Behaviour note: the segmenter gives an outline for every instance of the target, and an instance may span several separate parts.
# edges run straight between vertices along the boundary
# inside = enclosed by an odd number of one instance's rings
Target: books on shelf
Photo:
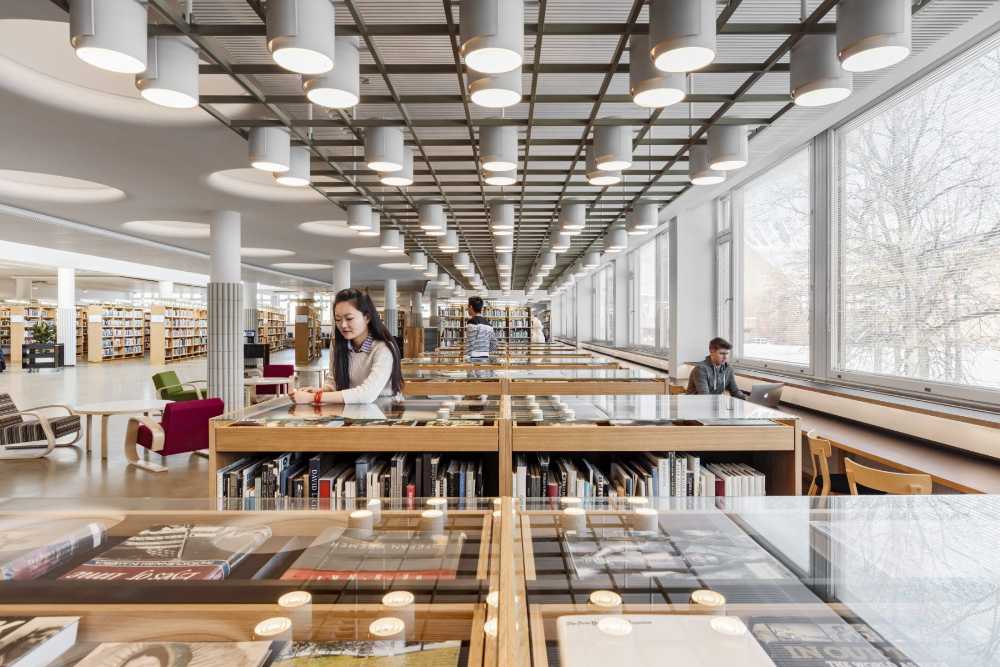
[[[166,525],[146,529],[62,576],[63,580],[109,581],[180,581],[224,579],[241,560],[260,546],[271,536],[271,530],[267,526],[248,528],[228,526]]]
[[[100,547],[106,538],[106,530],[102,523],[69,519],[50,520],[43,526],[0,523],[0,581],[36,579],[70,561],[75,555]]]
[[[276,351],[284,349],[288,346],[288,338],[286,334],[286,316],[284,311],[280,309],[264,308],[258,308],[257,343],[269,345],[269,351]]]
[[[332,527],[320,534],[281,576],[281,580],[333,581],[452,580],[456,576],[465,536],[460,530],[437,535],[416,531],[382,531],[366,534],[341,527]]]
[[[328,667],[370,664],[374,666],[391,665],[395,667],[457,667],[460,659],[461,641],[426,642],[402,641],[342,641],[329,643],[311,642],[292,642],[285,645],[272,662],[271,667]]]
[[[0,665],[7,667],[44,667],[56,663],[60,656],[75,644],[80,617],[0,617]]]
[[[261,667],[272,652],[272,641],[236,642],[221,642],[137,642],[100,644],[75,667],[130,667],[134,665],[156,665],[160,667],[198,667],[218,666]]]
[[[518,497],[686,497],[759,496],[766,495],[766,479],[763,473],[744,463],[702,463],[700,455],[681,452],[654,453],[640,452],[632,454],[618,454],[610,457],[579,455],[515,454],[512,486]]]

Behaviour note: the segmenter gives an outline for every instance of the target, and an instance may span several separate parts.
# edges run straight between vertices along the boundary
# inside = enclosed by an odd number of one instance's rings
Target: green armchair
[[[181,383],[175,371],[166,371],[154,374],[152,378],[157,396],[160,400],[180,401],[199,400],[205,398],[206,389],[197,385],[207,383],[202,380]]]

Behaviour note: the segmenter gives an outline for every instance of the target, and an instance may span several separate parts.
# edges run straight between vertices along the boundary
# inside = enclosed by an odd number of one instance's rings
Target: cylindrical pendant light
[[[275,173],[274,177],[277,182],[282,185],[296,187],[304,187],[309,185],[311,181],[311,154],[309,148],[304,146],[296,146],[290,148],[289,170],[282,173]]]
[[[365,160],[369,169],[380,172],[396,172],[402,170],[404,157],[404,142],[401,130],[394,126],[375,126],[366,129],[364,137]]]
[[[818,107],[836,103],[846,98],[851,94],[853,83],[853,74],[841,67],[837,54],[836,36],[831,34],[809,34],[804,36],[791,48],[790,63],[790,85],[792,98],[797,105],[808,107]]]
[[[649,234],[649,229],[638,226],[640,224],[640,220],[636,214],[635,210],[631,210],[626,217],[626,233],[631,236],[639,236]]]
[[[462,0],[460,17],[460,53],[467,67],[475,71],[487,73],[502,73],[521,66],[523,61],[524,17],[523,0]]]
[[[484,181],[487,185],[498,186],[507,186],[514,185],[517,181],[517,169],[504,172],[496,172],[485,170],[483,172]]]
[[[629,68],[630,94],[635,104],[647,108],[662,108],[682,101],[686,98],[687,83],[685,74],[678,72],[663,72],[655,67],[651,58],[648,35],[639,35],[633,34],[630,39],[630,59]]]
[[[613,228],[609,231],[605,241],[606,252],[611,253],[617,253],[625,250],[628,246],[627,230],[623,226],[618,226]]]
[[[632,130],[631,126],[615,125],[599,125],[594,128],[594,137],[593,144],[595,164],[600,171],[621,171],[629,168],[632,163]]]
[[[515,226],[514,204],[501,200],[495,200],[490,202],[490,207],[491,229],[494,235],[507,235],[512,234]]]
[[[471,265],[469,254],[463,251],[464,252],[457,252],[453,260],[454,267],[460,271],[468,269]]]
[[[497,74],[486,74],[469,70],[467,74],[468,82],[468,91],[473,104],[487,108],[505,108],[519,103],[523,95],[521,67],[517,68],[511,71]]]
[[[482,168],[489,171],[510,171],[516,169],[518,157],[518,135],[516,126],[484,126],[480,127],[479,144],[480,159]]]
[[[348,219],[348,228],[359,232],[371,229],[372,223],[372,209],[369,203],[356,203],[348,205],[347,209]]]
[[[381,234],[380,247],[385,250],[390,251],[397,251],[402,252],[403,248],[403,244],[399,230],[388,228],[381,230]]]
[[[705,186],[718,184],[723,182],[726,178],[725,172],[713,170],[709,165],[708,146],[699,144],[691,147],[689,153],[689,178],[692,184]]]
[[[714,125],[708,132],[708,145],[709,165],[713,170],[722,171],[730,171],[745,167],[749,160],[749,151],[747,127],[742,125]]]
[[[666,72],[689,72],[704,68],[716,58],[716,23],[715,0],[650,0],[649,14],[650,18],[649,40],[651,57],[656,68]]]
[[[587,268],[581,262],[577,262],[573,267],[572,272],[575,278],[581,278],[585,276],[589,272]]]
[[[448,227],[448,223],[446,219],[443,219],[440,227],[434,229],[426,230],[425,232],[428,236],[437,237],[442,237],[446,236],[449,230]]]
[[[513,252],[513,236],[497,236],[494,240],[495,245],[494,246],[496,252]]]
[[[587,180],[590,185],[601,186],[606,186],[615,185],[621,182],[622,176],[620,171],[605,171],[597,168],[595,161],[593,145],[588,143],[585,150],[585,173]]]
[[[562,200],[560,204],[560,210],[558,218],[561,232],[578,232],[584,229],[586,225],[586,204],[576,200]]]
[[[422,251],[412,251],[409,255],[411,269],[422,271],[426,269],[427,265],[427,261],[426,254]]]
[[[459,241],[457,231],[453,229],[446,232],[439,243],[439,247],[441,251],[447,254],[452,254],[458,252]]]
[[[335,38],[335,67],[330,71],[320,74],[303,75],[302,84],[305,95],[312,103],[329,108],[343,109],[354,107],[360,102],[359,40],[355,35]]]
[[[197,106],[199,99],[199,63],[197,47],[186,37],[150,37],[147,42],[147,65],[143,72],[136,75],[135,84],[143,98],[155,104],[170,108],[185,109]]]
[[[632,212],[634,223],[636,229],[648,231],[655,229],[659,225],[658,216],[658,207],[656,203],[648,200],[640,200],[635,203]]]
[[[396,187],[405,187],[413,184],[414,180],[413,173],[413,152],[410,147],[404,146],[402,169],[394,172],[384,172],[380,174],[380,182],[384,185]]]
[[[552,252],[559,254],[565,252],[569,249],[571,243],[571,239],[570,235],[563,233],[559,233],[554,236],[552,246]]]
[[[509,253],[497,253],[497,263],[498,271],[502,273],[510,273],[512,270],[512,255]]]
[[[70,41],[78,58],[89,64],[104,70],[119,73],[139,74],[147,68],[147,3],[139,0],[70,0]]]
[[[550,252],[544,252],[541,257],[540,264],[541,268],[545,269],[549,269],[553,268],[556,264],[556,258],[554,253]]]
[[[381,216],[380,212],[373,210],[371,214],[371,223],[369,229],[359,230],[359,236],[368,237],[381,237],[381,226],[380,224]]]
[[[590,251],[584,256],[583,266],[587,269],[592,269],[597,268],[600,264],[601,253],[598,251]]]
[[[432,279],[436,279],[438,275],[438,267],[436,263],[432,261],[428,261],[424,270],[423,274],[424,276]]]
[[[838,56],[844,69],[851,72],[866,72],[887,68],[904,60],[910,54],[912,25],[911,0],[842,0],[837,6],[837,25],[836,32]]]
[[[249,138],[249,158],[252,167],[265,171],[276,172],[288,172],[290,165],[290,138],[287,128],[275,126],[251,128]]]
[[[443,229],[446,225],[442,204],[435,202],[421,202],[418,207],[418,216],[420,229],[426,232],[433,232]]]
[[[276,64],[287,70],[303,74],[319,74],[327,72],[334,68],[335,50],[335,10],[332,0],[271,0],[267,3],[266,26],[266,46]]]

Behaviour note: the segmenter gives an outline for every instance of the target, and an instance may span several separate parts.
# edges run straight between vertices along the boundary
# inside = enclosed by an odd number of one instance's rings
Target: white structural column
[[[57,277],[57,315],[56,319],[57,335],[57,343],[63,344],[64,358],[64,365],[75,366],[76,354],[76,327],[75,270],[71,268],[58,268]]]
[[[15,277],[15,299],[23,301],[30,301],[32,298],[32,279],[29,277]]]
[[[255,281],[243,281],[243,323],[242,327],[244,331],[253,331],[256,335],[258,320],[258,283]]]
[[[241,407],[244,400],[242,350],[243,336],[242,332],[243,316],[242,312],[243,288],[241,281],[241,217],[239,212],[223,210],[213,212],[211,219],[211,277],[208,286],[208,375],[209,395],[222,398],[228,411]]]
[[[351,262],[347,259],[334,261],[333,276],[333,285],[334,297],[340,290],[351,288]]]
[[[708,343],[715,334],[714,291],[715,253],[714,223],[711,203],[707,203],[693,209],[681,212],[670,224],[669,298],[670,310],[670,374],[674,377],[686,377],[687,372],[679,372],[684,363],[703,359],[708,354]]]
[[[398,330],[398,313],[397,290],[397,283],[396,279],[386,279],[384,282],[384,298],[385,320],[386,327],[394,337]]]
[[[423,314],[423,297],[422,293],[418,291],[411,292],[410,305],[411,315],[408,324],[415,327],[424,327]]]

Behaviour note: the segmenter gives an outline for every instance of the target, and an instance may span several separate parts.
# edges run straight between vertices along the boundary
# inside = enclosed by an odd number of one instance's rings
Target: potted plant
[[[56,338],[56,331],[55,326],[44,321],[40,320],[31,327],[32,339],[32,343],[44,345],[54,343]]]

